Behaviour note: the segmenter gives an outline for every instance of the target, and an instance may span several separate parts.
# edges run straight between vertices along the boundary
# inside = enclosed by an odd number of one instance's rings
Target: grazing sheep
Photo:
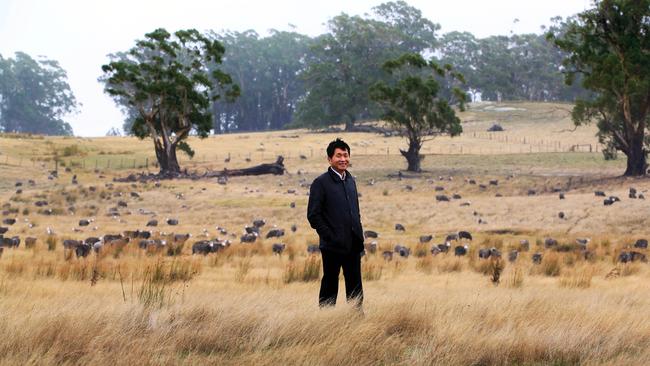
[[[454,255],[457,256],[464,256],[467,254],[468,250],[468,246],[466,245],[462,246],[456,246],[454,249]]]
[[[533,264],[541,264],[541,263],[543,257],[541,253],[536,253],[532,255],[532,260]]]
[[[382,254],[383,259],[386,261],[391,261],[393,258],[393,252],[389,251],[384,251]]]
[[[447,253],[449,250],[450,246],[451,246],[449,242],[445,242],[444,244],[438,244],[437,247],[442,253]]]
[[[490,180],[489,183],[491,185],[497,186],[498,184],[498,180]]]
[[[197,242],[192,245],[192,254],[201,254],[206,255],[210,253],[216,252],[218,249],[215,248],[215,244],[213,241],[209,240],[202,240]]]
[[[448,196],[444,195],[436,195],[436,201],[441,202],[449,202],[450,200]]]
[[[410,254],[410,248],[403,246],[398,244],[398,245],[395,246],[394,251],[400,255],[400,257],[408,258]]]
[[[82,242],[77,240],[69,239],[67,239],[63,241],[63,245],[65,249],[73,249],[82,244]]]
[[[595,196],[607,197],[606,196],[606,194],[602,191],[596,191],[594,192]]]
[[[15,218],[7,218],[3,220],[3,224],[7,225],[11,225],[15,224],[16,220]]]
[[[433,256],[435,256],[441,253],[442,252],[440,248],[436,245],[433,245],[430,251]]]
[[[401,224],[397,223],[396,225],[395,223],[395,229],[396,231],[400,231],[405,232],[405,227]]]
[[[467,239],[471,241],[472,241],[472,234],[467,231],[459,231],[458,234],[458,239]]]
[[[314,244],[309,244],[307,248],[307,252],[311,255],[318,253],[320,253],[320,249],[318,245]]]
[[[187,234],[174,234],[173,239],[174,243],[180,244],[185,243],[192,235],[189,233],[185,233]]]
[[[603,202],[604,205],[607,206],[613,205],[614,202],[616,202],[610,199],[611,198],[606,198]]]
[[[528,240],[527,239],[523,239],[521,240],[520,241],[520,250],[523,251],[529,251],[530,247],[530,244]]]
[[[74,248],[76,257],[85,257],[89,254],[91,249],[91,245],[84,243],[82,243]]]
[[[290,226],[292,227],[290,228],[292,232],[296,232],[297,230],[297,226],[294,224]]]
[[[244,229],[247,234],[257,234],[259,237],[260,232],[259,228],[254,226],[246,226]]]
[[[180,224],[179,223],[178,219],[176,219],[170,218],[166,220],[167,224],[172,226],[176,225]]]
[[[490,249],[485,248],[482,248],[478,250],[478,255],[480,259],[487,259],[490,257],[491,253]]]
[[[254,232],[250,233],[247,233],[241,236],[240,238],[240,242],[245,243],[251,243],[255,242],[258,236],[258,234]]]
[[[285,249],[286,248],[286,244],[282,243],[276,243],[272,245],[272,251],[274,254],[281,255]]]
[[[5,234],[8,230],[8,228],[6,227],[0,227],[0,235]]]
[[[456,241],[460,240],[459,239],[458,233],[451,233],[446,236],[445,242]]]
[[[419,237],[420,244],[421,243],[426,243],[430,242],[433,238],[433,235],[423,235]]]
[[[577,238],[575,243],[584,248],[586,248],[586,247],[590,241],[590,239],[588,238]]]
[[[378,248],[378,243],[375,241],[373,241],[368,244],[365,245],[368,252],[372,254],[375,254]]]
[[[536,195],[536,191],[532,189],[530,189],[527,191],[527,195],[529,196],[533,196]]]
[[[563,200],[564,198],[565,200],[565,195],[564,193],[560,193],[559,195],[559,199]]]
[[[79,226],[87,226],[89,225],[91,221],[87,219],[82,219],[80,220],[79,221]]]
[[[643,262],[647,262],[647,258],[646,255],[639,252],[633,251],[629,251],[631,252],[621,252],[618,258],[619,262],[624,263],[640,261]]]
[[[648,240],[646,239],[639,239],[635,242],[634,247],[636,248],[647,249],[648,247]]]
[[[364,238],[378,238],[379,234],[377,232],[369,230],[365,230],[367,231],[364,231]]]
[[[558,244],[557,240],[556,240],[552,238],[546,238],[544,242],[544,245],[546,249],[553,248],[551,247],[556,247]]]
[[[276,237],[280,237],[284,236],[285,232],[284,229],[273,229],[269,231],[266,236],[267,240],[269,238]]]
[[[455,199],[460,199],[463,197],[459,194],[453,194],[452,198]]]
[[[511,250],[508,255],[508,258],[509,262],[513,263],[514,262],[517,260],[519,252],[516,250]]]
[[[558,213],[558,217],[561,219],[565,219],[565,213],[561,211]]]
[[[257,219],[253,221],[253,226],[257,228],[259,228],[263,227],[266,223],[267,222],[263,219]]]

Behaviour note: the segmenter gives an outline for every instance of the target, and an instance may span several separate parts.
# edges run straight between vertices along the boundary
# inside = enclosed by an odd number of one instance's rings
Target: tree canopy
[[[577,100],[572,116],[576,125],[597,121],[600,141],[610,149],[623,152],[627,157],[626,176],[636,176],[645,175],[647,171],[647,157],[650,145],[650,138],[646,132],[650,111],[650,0],[605,0],[595,3],[595,7],[577,15],[563,24],[564,33],[550,31],[548,36],[556,46],[569,54],[563,61],[567,84],[573,84],[577,75],[582,76],[582,86],[596,94],[591,98],[584,98]]]
[[[140,138],[152,137],[162,176],[177,174],[180,170],[176,154],[177,147],[192,157],[194,152],[185,140],[192,130],[200,137],[207,137],[212,126],[211,103],[224,96],[230,99],[238,96],[239,88],[233,84],[230,76],[214,65],[221,64],[224,48],[217,40],[212,40],[195,30],[181,30],[172,34],[161,28],[145,35],[145,39],[137,41],[135,46],[126,53],[120,54],[117,59],[101,67],[104,73],[100,79],[105,85],[105,92],[112,96],[117,104],[130,111],[138,111],[130,131]]]
[[[440,66],[433,61],[427,61],[419,54],[407,53],[396,59],[387,61],[384,65],[384,69],[390,74],[399,77],[396,82],[389,84],[383,81],[375,84],[371,89],[371,97],[385,107],[383,118],[407,137],[409,145],[408,150],[399,150],[408,162],[408,171],[419,172],[422,157],[419,153],[421,148],[427,137],[431,138],[440,134],[458,135],[463,131],[460,121],[451,105],[456,104],[463,111],[466,97],[465,93],[455,86],[448,94],[451,98],[445,98],[440,80],[446,78],[463,82],[463,76],[454,70],[450,64]]]
[[[56,135],[72,135],[73,131],[69,123],[64,121],[63,117],[77,110],[78,104],[67,80],[67,75],[57,61],[44,58],[36,60],[22,52],[16,52],[14,58],[3,58],[0,54],[0,131]]]

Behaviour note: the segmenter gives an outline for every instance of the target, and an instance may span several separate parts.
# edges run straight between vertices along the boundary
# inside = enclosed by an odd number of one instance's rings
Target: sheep
[[[284,236],[285,232],[284,229],[273,229],[269,231],[266,236],[267,240],[269,238],[276,237],[280,237]]]
[[[379,234],[377,232],[369,230],[365,230],[367,231],[364,231],[364,238],[378,238]]]
[[[272,251],[274,254],[281,255],[284,250],[285,250],[286,246],[286,244],[282,243],[276,243],[272,245]]]
[[[420,244],[421,243],[426,243],[430,242],[433,238],[433,235],[423,235],[419,237]]]
[[[400,231],[405,232],[405,227],[401,224],[397,223],[396,225],[395,223],[395,229],[396,231]]]
[[[516,261],[518,257],[519,252],[516,250],[511,250],[508,255],[508,259],[511,263]]]
[[[532,255],[532,258],[533,264],[541,264],[543,257],[541,253],[536,253]]]
[[[463,256],[467,254],[469,247],[468,249],[468,245],[463,245],[465,246],[456,246],[454,249],[454,255],[457,256]]]

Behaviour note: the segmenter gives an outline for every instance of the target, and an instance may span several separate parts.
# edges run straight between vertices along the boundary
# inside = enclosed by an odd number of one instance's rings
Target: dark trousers
[[[347,301],[355,301],[355,306],[360,308],[363,301],[363,290],[362,285],[360,252],[343,254],[322,250],[323,274],[319,296],[319,304],[321,307],[332,306],[336,304],[338,289],[340,268],[343,268],[343,272],[345,283]]]

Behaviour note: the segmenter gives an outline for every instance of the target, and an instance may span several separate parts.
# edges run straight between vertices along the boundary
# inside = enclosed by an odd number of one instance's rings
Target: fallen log
[[[228,177],[237,176],[262,175],[267,174],[279,175],[283,175],[286,170],[283,164],[284,157],[278,156],[275,163],[268,163],[242,169],[225,169],[222,171],[217,171],[206,173],[205,177],[220,177],[224,176]]]

